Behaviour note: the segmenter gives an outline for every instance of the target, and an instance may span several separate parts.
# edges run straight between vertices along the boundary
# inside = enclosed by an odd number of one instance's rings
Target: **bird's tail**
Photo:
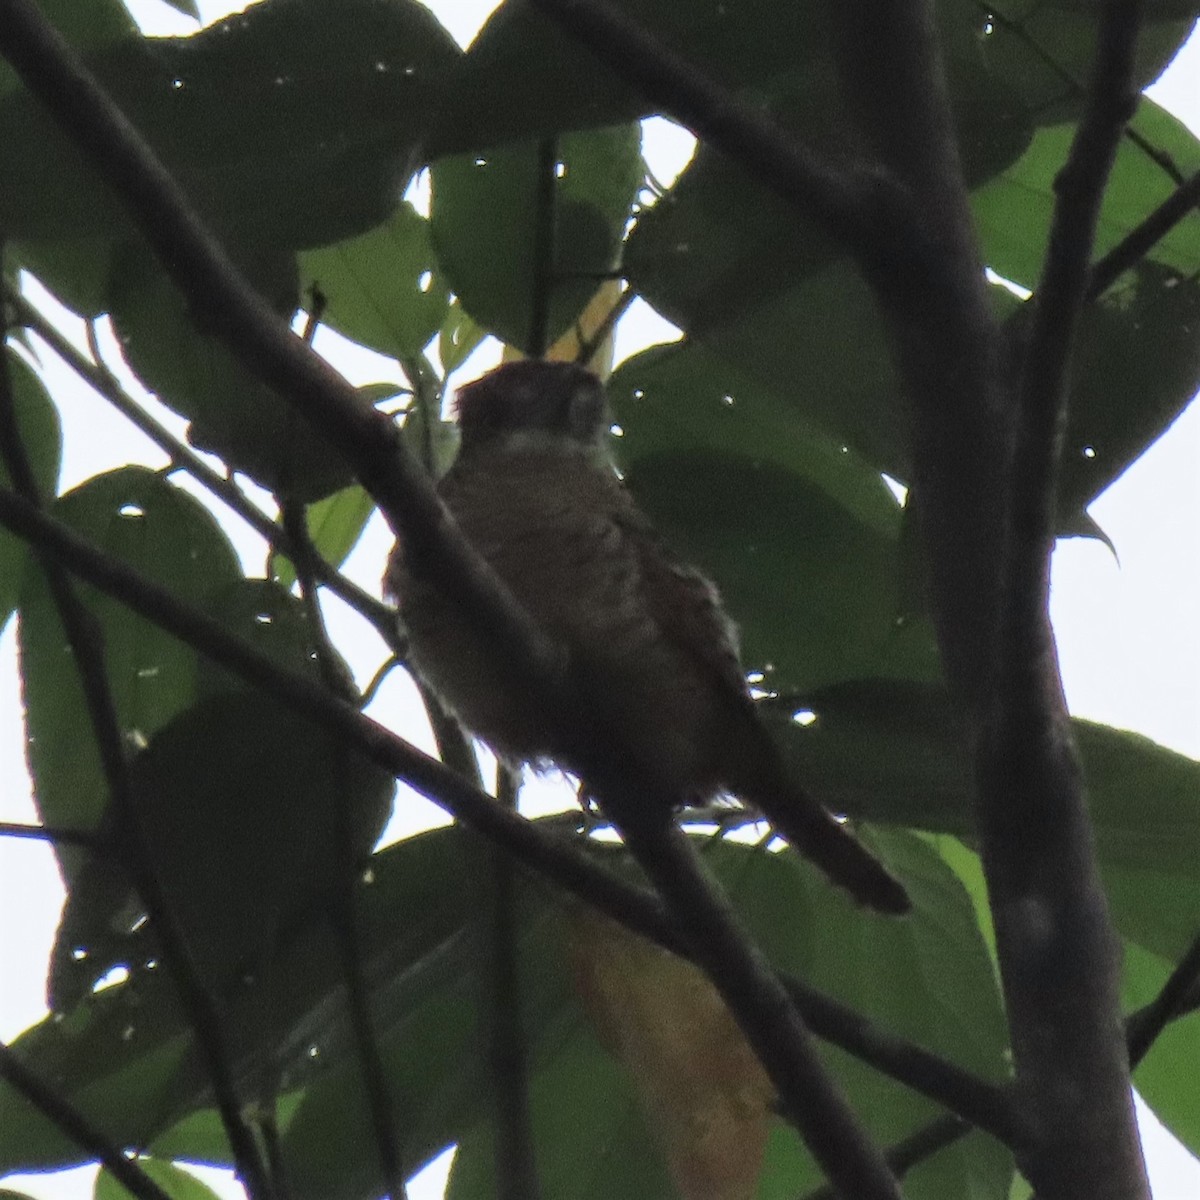
[[[761,810],[777,834],[827,875],[831,881],[847,890],[856,901],[882,913],[900,916],[910,910],[911,903],[905,888],[856,837],[813,799],[789,781],[788,786],[769,795],[746,795],[742,797]]]
[[[766,730],[757,721],[744,727],[753,746],[741,760],[744,765],[754,764],[741,778],[725,780],[730,790],[764,814],[776,833],[860,903],[885,914],[902,915],[912,908],[906,889],[854,835],[790,777],[784,762]]]

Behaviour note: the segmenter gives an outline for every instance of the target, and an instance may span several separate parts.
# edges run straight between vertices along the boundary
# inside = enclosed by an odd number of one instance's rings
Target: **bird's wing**
[[[636,556],[644,599],[663,637],[718,682],[731,699],[737,697],[749,702],[746,680],[740,659],[736,626],[725,613],[716,586],[701,572],[678,558],[644,515],[630,502],[613,518]]]

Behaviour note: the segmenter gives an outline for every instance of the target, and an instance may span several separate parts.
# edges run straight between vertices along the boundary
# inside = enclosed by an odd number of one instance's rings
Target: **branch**
[[[1172,195],[1093,266],[1087,289],[1087,300],[1095,300],[1109,288],[1123,272],[1134,266],[1179,223],[1200,205],[1200,170],[1185,183],[1179,186]]]
[[[898,1179],[903,1179],[913,1167],[954,1143],[971,1131],[972,1127],[953,1115],[946,1115],[931,1122],[888,1149],[886,1159]],[[837,1200],[836,1195],[830,1187],[823,1186],[808,1194],[805,1200]]]
[[[534,202],[535,226],[534,244],[532,248],[533,284],[530,324],[524,349],[529,358],[543,358],[550,343],[549,330],[553,291],[557,225],[557,171],[559,144],[556,135],[540,139],[538,146]]]
[[[1133,67],[1140,5],[1134,0],[1109,0],[1102,13],[1088,101],[1066,164],[1056,180],[1057,200],[1016,409],[1016,444],[1009,477],[1008,522],[1000,576],[990,702],[983,708],[976,770],[983,851],[1019,1088],[1038,1136],[1021,1162],[1021,1170],[1040,1195],[1059,1199],[1149,1196],[1130,1096],[1128,1058],[1119,1023],[1119,951],[1097,867],[1081,772],[1071,735],[1048,612],[1049,574],[1070,352],[1089,281],[1088,264],[1106,180],[1126,122],[1134,110]]]
[[[745,931],[728,898],[706,870],[691,841],[665,812],[650,813],[644,789],[635,787],[623,794],[624,780],[590,781],[609,808],[625,815],[616,823],[625,845],[662,896],[667,898],[694,961],[704,970],[734,1016],[776,1089],[784,1115],[798,1130],[810,1152],[844,1200],[901,1200],[899,1188],[882,1154],[818,1056],[815,1043],[783,983]]]
[[[252,1200],[270,1200],[269,1183],[252,1133],[244,1120],[229,1068],[224,1036],[214,1000],[203,981],[155,869],[130,780],[121,724],[109,686],[102,637],[95,619],[79,599],[63,565],[35,544],[34,549],[73,657],[109,795],[109,801],[129,852],[122,858],[159,941],[165,961],[196,1034],[240,1178]],[[8,369],[6,341],[7,330],[0,321],[0,453],[15,491],[35,512],[40,510],[39,488],[21,438]]]
[[[111,851],[115,849],[93,831],[2,821],[0,825],[0,836],[45,841],[54,845],[78,846],[94,852]]]
[[[168,592],[92,546],[69,529],[0,488],[0,525],[60,558],[72,572],[326,730],[369,759],[421,791],[465,825],[499,845],[526,866],[633,931],[678,954],[692,956],[677,926],[654,897],[613,877],[590,856],[562,840],[545,836],[533,823],[504,808],[435,759],[425,755],[307,677],[285,669],[227,632],[220,624],[174,599]],[[873,1026],[866,1018],[797,979],[782,977],[795,1003],[814,1032],[972,1121],[1012,1146],[1020,1145],[1020,1127],[1001,1089],[980,1080],[931,1053]]]
[[[1125,1018],[1126,1041],[1131,1068],[1138,1066],[1167,1025],[1195,1011],[1200,1004],[1197,988],[1200,983],[1200,938],[1197,938],[1173,971],[1154,1000]],[[888,1161],[900,1179],[916,1165],[970,1133],[975,1126],[951,1112],[932,1121],[889,1149],[887,1153]],[[828,1188],[822,1187],[808,1196],[805,1200],[834,1200]]]
[[[89,324],[89,343],[93,348],[94,362],[87,359],[14,287],[6,282],[4,286],[4,299],[12,308],[18,322],[35,333],[82,379],[166,453],[173,465],[184,470],[246,522],[274,549],[292,558],[294,549],[281,527],[253,504],[233,481],[218,472],[143,409],[123,388],[99,356],[93,329]],[[339,572],[318,555],[314,555],[312,570],[319,580],[382,632],[395,628],[394,612]]]
[[[72,1105],[66,1101],[34,1074],[8,1045],[0,1042],[0,1076],[88,1155],[103,1164],[126,1189],[139,1200],[171,1200],[170,1196],[131,1159],[115,1146]]]
[[[1197,938],[1171,974],[1155,999],[1126,1018],[1126,1034],[1131,1066],[1136,1067],[1149,1051],[1155,1041],[1169,1023],[1193,1012],[1200,1003],[1196,988],[1200,980],[1200,938]]]
[[[356,882],[360,873],[350,809],[348,778],[348,748],[340,742],[335,750],[340,785],[336,799],[335,824],[340,871],[330,913],[339,954],[355,1048],[364,1083],[384,1192],[392,1200],[407,1200],[402,1159],[397,1137],[395,1102],[382,1062],[377,1034],[370,1012],[370,998],[364,970],[356,900]],[[293,564],[315,642],[318,669],[326,690],[332,695],[339,695],[344,685],[337,668],[336,652],[328,636],[310,565],[319,557],[309,538],[304,506],[279,496],[283,524],[295,552]]]
[[[490,918],[479,925],[485,937],[482,1010],[489,1015],[486,1021],[487,1053],[495,1102],[494,1170],[499,1200],[539,1200],[541,1188],[537,1167],[530,1099],[527,1042],[523,1020],[522,994],[517,915],[516,865],[511,857],[495,846],[483,846],[480,864],[485,878],[481,908]],[[517,812],[521,777],[502,763],[497,766],[497,802],[507,809]]]
[[[533,0],[533,5],[556,22],[620,77],[635,85],[656,106],[826,228],[843,246],[880,264],[894,262],[907,251],[890,233],[907,218],[915,226],[915,211],[905,191],[879,172],[857,168],[838,169],[817,155],[758,106],[744,100],[711,79],[606,0]]]

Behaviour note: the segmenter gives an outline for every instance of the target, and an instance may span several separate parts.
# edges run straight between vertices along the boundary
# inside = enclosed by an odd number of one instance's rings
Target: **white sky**
[[[1200,407],[1194,403],[1158,443],[1097,500],[1090,511],[1116,544],[1120,564],[1099,542],[1079,540],[1062,543],[1055,555],[1052,606],[1068,698],[1075,714],[1138,731],[1182,753],[1200,755]],[[47,847],[0,837],[0,960],[7,968],[0,980],[0,1038],[8,1040],[44,1015],[43,974],[62,899],[61,886]],[[49,384],[63,411],[65,436],[62,488],[137,457],[161,466],[162,456],[62,369],[51,369]],[[35,821],[24,764],[12,622],[0,642],[0,819]],[[1142,1123],[1156,1200],[1191,1200],[1200,1195],[1200,1166],[1149,1116]],[[1151,95],[1200,133],[1200,38],[1195,37]],[[42,1200],[80,1200],[91,1195],[92,1169],[6,1180],[6,1184]],[[354,669],[368,676],[382,657],[377,642],[334,603],[329,614],[339,646],[348,646]],[[688,139],[662,121],[647,128],[647,154],[660,178],[671,179],[689,154]],[[460,42],[466,44],[495,4],[490,0],[431,0],[430,5]],[[621,326],[618,357],[671,336],[670,328],[642,304]],[[369,589],[377,588],[388,538],[376,522],[346,568]],[[126,0],[150,33],[188,33],[193,24],[159,0]],[[438,1200],[450,1160],[445,1156],[409,1189],[412,1200]],[[356,383],[381,378],[386,366],[373,355],[359,354],[336,361]],[[376,707],[393,712],[410,708],[403,683],[394,672]],[[261,546],[235,529],[239,550],[253,564],[262,564]],[[205,1171],[204,1179],[230,1197],[239,1194],[226,1173]],[[199,0],[206,21],[245,5]],[[479,371],[492,364],[494,351],[480,351]],[[159,414],[179,431],[183,423],[161,409]],[[421,815],[433,819],[437,811],[424,804]]]

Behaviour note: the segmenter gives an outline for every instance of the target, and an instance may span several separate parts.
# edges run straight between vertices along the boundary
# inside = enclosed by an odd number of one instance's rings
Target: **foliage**
[[[814,791],[863,826],[914,894],[913,917],[893,926],[851,909],[798,863],[724,838],[708,857],[772,959],[901,1034],[990,1079],[1004,1079],[1008,1049],[977,858],[959,719],[946,693],[910,552],[906,512],[882,479],[912,482],[898,382],[867,286],[831,242],[733,162],[702,146],[676,183],[656,198],[646,179],[636,120],[651,113],[638,94],[524,5],[505,3],[465,54],[416,0],[267,0],[190,38],[147,40],[132,31],[118,3],[42,4],[163,157],[274,307],[289,317],[300,302],[341,335],[398,360],[427,429],[448,386],[424,354],[457,370],[481,331],[526,346],[541,280],[534,257],[539,150],[554,147],[557,236],[548,335],[573,326],[604,276],[617,271],[685,336],[627,359],[608,380],[626,483],[673,544],[715,578],[741,627],[746,660],[775,696],[777,735]],[[390,803],[391,781],[114,601],[85,593],[103,635],[108,677],[157,868],[225,1016],[236,1082],[273,1111],[295,1196],[368,1200],[382,1190],[329,919],[336,805],[347,806],[358,851],[374,844]],[[8,72],[0,72],[0,226],[6,231],[8,280],[23,267],[83,318],[111,315],[128,367],[190,426],[190,441],[289,503],[307,505],[312,546],[336,567],[353,547],[371,511],[342,457],[199,329],[135,231],[75,150]],[[362,957],[409,1170],[458,1143],[454,1200],[495,1194],[492,1145],[498,1086],[476,1044],[489,1001],[476,976],[489,901],[474,840],[458,829],[426,833],[375,853],[357,892]],[[170,1195],[207,1194],[164,1161],[231,1162],[193,1039],[121,871],[74,846],[58,850],[70,893],[50,974],[55,1012],[14,1046],[118,1146],[146,1150]],[[1080,113],[1081,79],[1095,40],[1094,5],[944,0],[937,6],[959,139],[986,263],[1018,290],[1036,287],[1058,172]],[[661,1134],[589,1024],[571,977],[572,902],[522,876],[515,911],[537,1157],[548,1196],[654,1198],[668,1189]],[[1088,307],[1076,356],[1059,513],[1062,534],[1086,531],[1085,507],[1162,433],[1200,387],[1200,218],[1193,212]],[[240,563],[221,524],[169,475],[133,463],[53,499],[52,513],[273,656],[319,680],[321,661],[358,698],[297,595],[292,563]],[[1147,1003],[1196,932],[1186,917],[1200,897],[1200,768],[1124,731],[1088,725],[1077,730],[1095,811],[1100,861],[1127,954],[1127,1001]],[[848,138],[816,4],[630,0],[624,7],[721,82],[746,91],[816,146],[840,149]],[[0,532],[0,617],[18,613],[30,767],[46,825],[106,832],[106,781],[46,581],[21,542]],[[1200,141],[1143,98],[1104,202],[1098,253],[1109,251],[1200,165]],[[999,1143],[978,1134],[932,1157],[908,1178],[909,1197],[1008,1197],[1013,1163]],[[1200,1126],[1186,1063],[1200,1056],[1200,1021],[1179,1021],[1136,1078],[1147,1102],[1198,1153]],[[827,1061],[884,1142],[903,1139],[938,1109],[835,1049]],[[79,1163],[78,1148],[6,1086],[0,1088],[0,1174]],[[57,409],[18,338],[8,355],[25,444],[46,493],[54,491],[59,440]],[[776,1122],[756,1195],[788,1197],[821,1182],[813,1162]],[[1150,4],[1139,79],[1147,84],[1178,49],[1197,13],[1190,3]],[[433,175],[429,218],[398,198],[424,161]],[[1017,336],[1028,315],[1010,287],[993,287],[995,308]]]

